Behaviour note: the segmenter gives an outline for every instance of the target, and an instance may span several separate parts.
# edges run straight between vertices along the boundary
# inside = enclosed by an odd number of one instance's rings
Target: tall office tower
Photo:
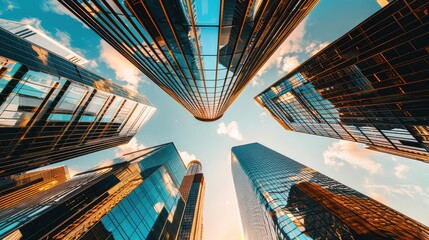
[[[300,132],[364,143],[370,149],[429,162],[429,31],[429,2],[416,0],[395,0],[286,75],[255,98],[285,129]]]
[[[232,171],[244,233],[246,240],[281,239],[418,239],[429,239],[429,228],[414,220],[336,181],[270,149],[258,143],[232,147]]]
[[[34,197],[30,198],[11,208],[0,211],[0,238],[11,239],[135,239],[176,239],[185,205],[179,191],[179,187],[186,172],[186,169],[174,145],[170,143],[126,154],[121,159],[115,159],[116,164],[91,170],[77,175],[71,179]]]
[[[113,1],[94,0],[90,1],[57,0],[61,3],[98,34],[199,120],[212,121],[219,119],[253,77],[274,52],[316,4],[319,0],[277,0],[269,1],[257,0],[253,1],[247,0],[165,0],[161,1],[149,0],[135,0]]]
[[[0,177],[11,175],[75,157],[127,143],[148,120],[156,110],[146,98],[95,74],[45,49],[31,43],[6,30],[0,28]]]
[[[55,40],[48,36],[43,32],[35,28],[28,24],[4,19],[0,19],[0,27],[7,30],[12,33],[28,41],[60,56],[75,64],[82,65],[88,63],[88,60],[71,50],[67,48]]]
[[[11,207],[17,204],[26,199],[38,194],[66,181],[68,178],[68,170],[63,166],[53,168],[31,172],[13,175],[8,177],[0,178],[0,210]]]
[[[178,240],[201,240],[203,232],[203,210],[204,202],[205,186],[204,177],[202,171],[202,165],[198,160],[194,160],[188,163],[187,170],[186,174],[179,189],[180,192],[183,198],[186,203],[186,205],[179,232],[178,236]]]

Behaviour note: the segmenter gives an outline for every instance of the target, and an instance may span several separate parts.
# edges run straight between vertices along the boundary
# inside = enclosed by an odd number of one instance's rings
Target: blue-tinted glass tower
[[[283,239],[429,239],[429,228],[414,220],[324,175],[268,148],[258,143],[232,147],[232,171],[244,233],[246,240]]]
[[[176,239],[185,206],[185,202],[181,196],[179,188],[186,172],[186,168],[173,144],[170,143],[126,154],[121,158],[113,160],[114,164],[109,165],[78,174],[71,179],[31,198],[26,199],[14,206],[0,211],[0,238],[21,239],[145,239]]]

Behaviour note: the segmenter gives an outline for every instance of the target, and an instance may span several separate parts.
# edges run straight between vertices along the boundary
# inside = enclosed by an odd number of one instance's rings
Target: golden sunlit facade
[[[8,208],[17,204],[26,199],[38,194],[39,193],[47,190],[64,182],[68,179],[68,175],[67,168],[63,166],[58,167],[54,168],[19,174],[14,175],[0,179],[0,210]]]

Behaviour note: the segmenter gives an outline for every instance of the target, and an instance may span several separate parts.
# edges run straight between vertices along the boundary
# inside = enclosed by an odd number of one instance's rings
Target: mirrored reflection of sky
[[[428,225],[429,191],[429,165],[404,158],[363,150],[361,145],[315,136],[286,131],[254,102],[253,97],[270,85],[298,63],[304,61],[319,47],[338,38],[381,7],[373,0],[322,0],[284,44],[283,51],[277,52],[264,74],[260,74],[255,81],[251,82],[221,119],[215,122],[207,123],[198,121],[158,87],[122,60],[90,29],[83,27],[83,24],[63,12],[63,8],[53,0],[35,0],[30,3],[20,0],[0,0],[0,18],[33,23],[33,27],[41,27],[54,38],[72,46],[73,50],[80,53],[92,63],[87,66],[100,75],[117,81],[125,86],[138,86],[139,92],[147,96],[157,109],[153,117],[137,136],[136,146],[152,146],[173,141],[179,151],[194,155],[202,161],[207,186],[204,213],[204,239],[240,239],[241,235],[238,211],[230,166],[230,147],[237,145],[257,141],[285,155],[319,171],[357,190],[384,202],[391,207]],[[64,162],[72,171],[82,171],[115,157],[119,149],[114,148]],[[210,25],[218,20],[217,14],[211,14],[211,9],[216,9],[218,1],[197,1],[198,23]],[[217,41],[217,39],[201,39],[201,41]],[[209,51],[210,42],[203,45]]]

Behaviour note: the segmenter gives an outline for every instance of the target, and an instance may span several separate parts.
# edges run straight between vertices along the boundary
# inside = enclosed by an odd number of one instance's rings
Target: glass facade
[[[376,13],[289,73],[259,95],[254,99],[261,105],[284,127],[288,130],[364,143],[371,149],[429,162],[429,50],[429,34],[427,30],[429,25],[429,2],[414,0],[395,0]]]
[[[110,44],[199,120],[208,121],[218,120],[256,73],[280,45],[316,4],[319,0],[276,0],[272,1],[228,0],[160,0],[127,0],[123,1],[113,0],[58,0],[67,8],[95,31]]]
[[[13,206],[19,203],[24,200],[40,193],[66,181],[68,178],[68,172],[67,167],[61,166],[59,167],[53,168],[31,172],[23,173],[10,176],[6,177],[0,179],[0,210],[8,208]]]
[[[7,176],[86,154],[127,143],[149,119],[155,110],[151,103],[144,97],[97,75],[57,55],[31,43],[5,30],[0,28],[0,177]]]
[[[244,233],[244,238],[248,240],[257,239],[371,239],[429,239],[429,228],[414,220],[346,186],[320,173],[274,151],[258,143],[232,147],[232,171]]]
[[[75,64],[82,65],[89,62],[81,56],[69,49],[64,46],[41,31],[38,30],[30,25],[19,22],[4,19],[0,19],[0,27],[34,44],[58,55],[62,57]]]
[[[33,239],[170,239],[176,239],[185,204],[178,189],[185,174],[186,169],[174,145],[169,143],[129,154],[125,154],[122,158],[115,159],[115,164],[81,173],[69,180],[13,207],[0,211],[0,238]]]
[[[198,160],[194,160],[189,162],[187,168],[187,172],[183,180],[179,190],[186,204],[177,240],[201,240],[203,231],[203,212],[205,189],[205,184],[204,177],[202,171],[202,165]]]

